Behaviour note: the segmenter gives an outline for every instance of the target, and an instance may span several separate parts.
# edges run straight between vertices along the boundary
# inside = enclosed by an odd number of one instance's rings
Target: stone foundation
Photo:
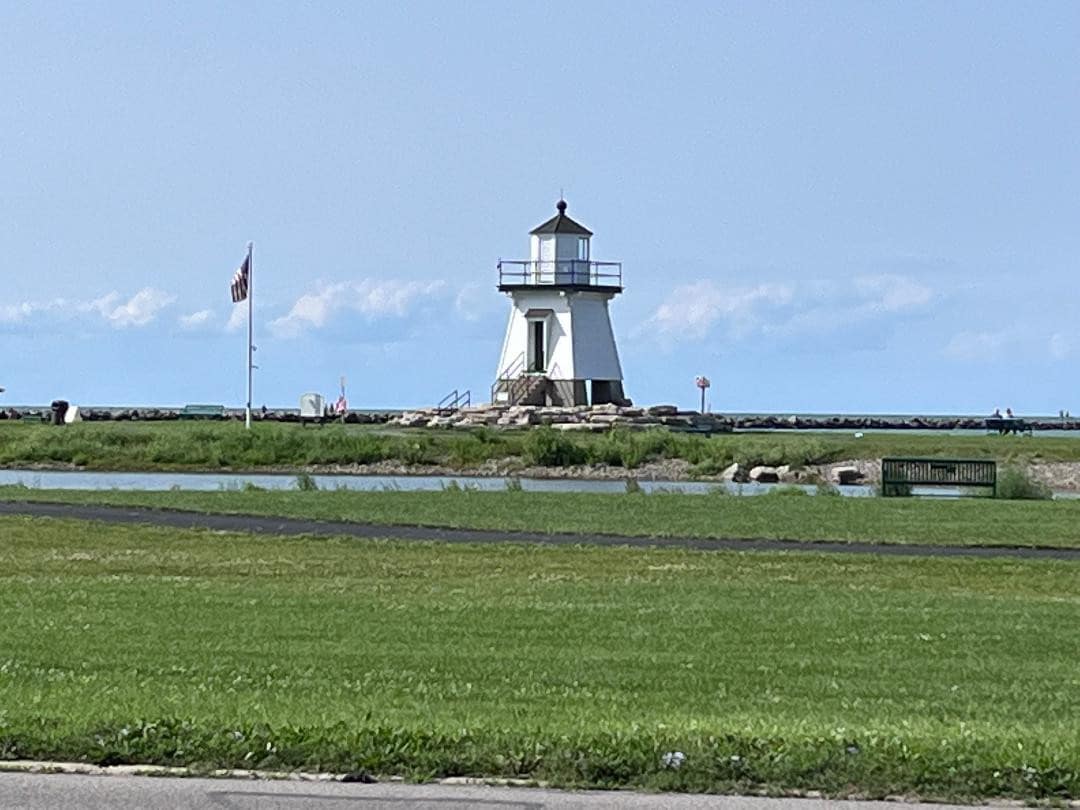
[[[705,433],[714,432],[729,432],[733,426],[732,421],[724,416],[679,410],[673,406],[658,406],[650,408],[625,407],[613,404],[590,406],[569,406],[489,405],[469,407],[450,413],[427,409],[406,412],[390,420],[389,425],[407,427],[467,428],[485,426],[497,428],[547,425],[562,430],[604,431],[616,426],[632,429],[642,429],[652,427],[666,427]]]

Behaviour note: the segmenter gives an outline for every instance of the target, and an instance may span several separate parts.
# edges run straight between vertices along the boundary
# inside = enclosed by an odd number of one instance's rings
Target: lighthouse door
[[[546,372],[546,356],[545,325],[544,320],[534,320],[529,322],[529,354],[528,371],[533,372]]]

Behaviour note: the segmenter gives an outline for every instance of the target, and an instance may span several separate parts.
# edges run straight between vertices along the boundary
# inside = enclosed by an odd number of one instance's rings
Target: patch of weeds
[[[1024,470],[1018,467],[1012,466],[1005,468],[998,477],[996,494],[995,498],[1009,500],[1050,500],[1054,497],[1049,486],[1034,479]]]
[[[791,497],[808,496],[808,492],[799,486],[788,484],[777,485],[764,494],[767,497]]]
[[[306,472],[300,472],[295,479],[295,486],[298,491],[306,492],[317,491],[319,488],[315,478]]]
[[[639,494],[643,492],[642,488],[637,480],[633,478],[627,478],[625,481],[625,490],[627,494]]]
[[[542,426],[529,431],[523,443],[523,451],[529,463],[541,466],[568,466],[584,463],[587,457],[585,449],[561,432],[547,426]]]
[[[523,486],[520,478],[514,476],[506,478],[505,485],[506,492],[523,492]]]
[[[912,497],[913,493],[913,489],[911,485],[906,483],[882,483],[875,487],[875,494],[881,497]]]

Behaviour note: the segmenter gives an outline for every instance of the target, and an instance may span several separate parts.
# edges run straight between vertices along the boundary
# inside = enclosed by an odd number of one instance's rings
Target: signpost
[[[703,415],[705,412],[705,404],[706,390],[710,387],[711,383],[707,377],[702,375],[695,378],[695,384],[700,389],[701,395],[701,407],[700,411]]]

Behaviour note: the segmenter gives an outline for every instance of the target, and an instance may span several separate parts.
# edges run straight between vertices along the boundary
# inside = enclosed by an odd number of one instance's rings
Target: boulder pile
[[[389,420],[390,425],[401,427],[456,428],[473,428],[483,426],[498,428],[511,428],[548,425],[556,429],[568,431],[604,431],[616,426],[633,430],[659,427],[701,433],[730,432],[734,426],[732,420],[724,416],[680,410],[674,405],[660,405],[648,407],[628,407],[609,404],[594,406],[576,406],[482,405],[463,408],[453,411],[427,409],[407,411]]]

